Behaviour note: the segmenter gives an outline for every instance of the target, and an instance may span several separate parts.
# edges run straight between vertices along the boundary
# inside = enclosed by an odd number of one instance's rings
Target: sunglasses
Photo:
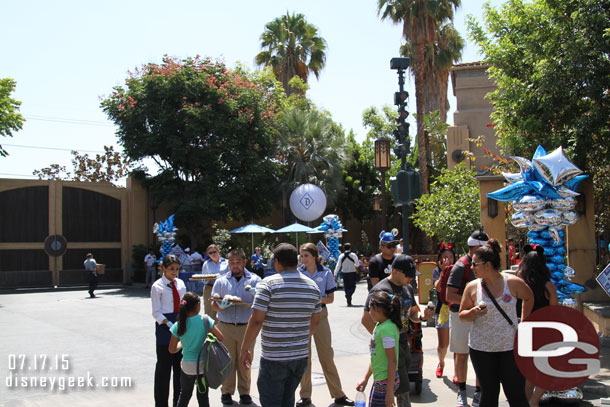
[[[389,243],[384,246],[390,249],[393,249],[397,247],[398,245],[398,243]]]
[[[209,254],[207,255],[212,255],[220,253],[217,251],[211,251],[207,253]]]
[[[483,264],[487,262],[488,261],[484,261],[480,262],[472,262],[471,267],[471,268],[476,267]]]

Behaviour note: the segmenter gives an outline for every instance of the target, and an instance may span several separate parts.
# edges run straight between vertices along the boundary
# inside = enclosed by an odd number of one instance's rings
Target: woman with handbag
[[[500,387],[501,383],[510,407],[530,407],[525,392],[525,382],[516,364],[513,353],[513,345],[518,323],[516,308],[517,299],[522,299],[522,315],[525,319],[531,312],[534,301],[532,290],[521,278],[499,272],[501,248],[496,239],[490,239],[486,246],[482,246],[475,251],[471,267],[477,278],[466,285],[460,308],[459,316],[461,320],[473,322],[469,337],[469,352],[472,363],[480,382],[481,392],[480,406],[497,407]]]

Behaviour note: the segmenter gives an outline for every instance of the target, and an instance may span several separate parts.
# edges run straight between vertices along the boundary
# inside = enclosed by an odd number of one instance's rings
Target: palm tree
[[[342,130],[326,115],[314,109],[308,111],[292,108],[283,113],[280,119],[280,125],[279,152],[280,162],[286,165],[287,172],[283,186],[283,190],[287,192],[304,183],[311,183],[319,186],[325,192],[329,205],[333,204],[342,188],[343,177],[342,169],[347,159],[343,139]]]
[[[452,23],[446,23],[439,28],[436,42],[425,49],[424,77],[424,89],[423,93],[424,101],[424,111],[427,115],[438,109],[441,122],[445,123],[447,118],[447,113],[449,109],[449,102],[447,97],[449,70],[454,63],[458,62],[461,58],[464,45],[464,40],[454,27]],[[401,46],[401,54],[414,60],[413,47],[409,43]]]
[[[425,53],[426,47],[433,46],[437,40],[438,28],[441,23],[446,20],[452,20],[454,8],[460,6],[460,0],[378,0],[378,11],[382,20],[389,18],[396,24],[403,23],[403,34],[407,43],[410,43],[413,49],[413,70],[415,81],[418,155],[422,189],[423,194],[429,193],[429,184],[427,164],[427,144],[424,129],[424,98],[423,94],[425,81]]]
[[[298,76],[306,83],[310,73],[314,73],[317,79],[325,64],[327,42],[319,35],[316,27],[308,23],[303,14],[286,14],[266,24],[265,30],[261,36],[261,51],[255,58],[255,64],[271,67],[276,77],[283,85],[288,96],[299,91],[291,87],[287,84],[294,76]]]

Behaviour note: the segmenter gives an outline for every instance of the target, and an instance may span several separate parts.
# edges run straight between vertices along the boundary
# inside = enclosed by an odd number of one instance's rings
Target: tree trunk
[[[418,154],[422,192],[423,195],[429,193],[429,185],[427,163],[427,141],[424,129],[424,102],[423,98],[424,78],[424,68],[423,64],[424,56],[424,45],[423,41],[418,41],[415,45],[415,53],[416,55],[414,67],[416,102],[417,124],[417,132]]]
[[[423,41],[418,41],[415,45],[415,55],[416,55],[414,67],[416,101],[417,127],[418,154],[421,182],[421,188],[422,194],[429,194],[429,189],[428,169],[427,167],[428,147],[427,136],[424,130],[424,99],[423,95],[424,83],[424,50],[425,46]],[[424,234],[422,241],[422,251],[425,253],[431,253],[431,239]]]

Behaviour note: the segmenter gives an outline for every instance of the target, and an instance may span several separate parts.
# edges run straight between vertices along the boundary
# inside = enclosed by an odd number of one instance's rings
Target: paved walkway
[[[58,290],[0,295],[0,320],[2,324],[0,347],[3,356],[0,362],[0,406],[106,406],[153,406],[153,378],[155,359],[154,328],[148,291],[137,287],[98,289],[99,298],[87,299],[86,289],[65,291]],[[354,299],[355,307],[348,308],[341,290],[336,293],[335,303],[329,306],[336,365],[340,373],[344,391],[351,398],[355,397],[355,386],[364,374],[369,362],[368,350],[369,336],[360,323],[367,284],[359,283]],[[424,379],[422,395],[412,397],[413,405],[454,406],[456,395],[451,381],[453,368],[452,357],[446,360],[445,377],[438,379],[433,375],[437,365],[435,328],[424,328],[423,345],[425,355],[423,373]],[[600,406],[599,393],[603,386],[610,384],[610,353],[605,347],[602,353],[602,370],[598,376],[585,383],[589,388],[585,394],[587,400],[580,406]],[[313,401],[317,407],[333,406],[314,350],[313,361]],[[21,379],[30,377],[49,377],[46,387],[39,385],[28,388],[20,387]],[[258,402],[256,380],[260,350],[257,342],[251,396]],[[220,390],[212,390],[210,396],[211,406],[220,407]],[[75,378],[74,386],[61,390],[59,380],[67,380],[68,376]],[[469,367],[468,394],[472,397],[475,374]],[[122,377],[124,387],[104,387],[104,383],[120,385]],[[500,406],[508,406],[502,394]],[[78,387],[78,377],[83,377],[82,387]],[[198,405],[193,397],[189,406]],[[52,391],[50,380],[55,380]]]

